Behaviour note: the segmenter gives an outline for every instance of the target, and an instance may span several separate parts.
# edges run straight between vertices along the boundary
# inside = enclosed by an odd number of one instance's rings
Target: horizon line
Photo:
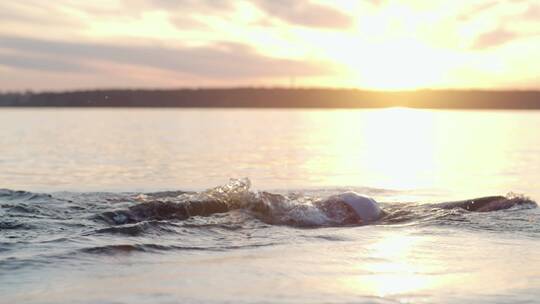
[[[457,87],[439,88],[392,89],[375,89],[355,87],[319,86],[302,86],[298,85],[294,86],[278,85],[239,85],[237,86],[202,86],[162,87],[94,87],[66,89],[49,89],[35,90],[31,89],[15,90],[0,90],[0,95],[11,94],[30,94],[34,95],[41,94],[55,94],[85,92],[114,91],[166,91],[213,90],[334,90],[370,92],[381,93],[404,93],[423,92],[427,91],[434,92],[441,92],[458,91],[469,92],[473,91],[480,92],[540,92],[540,88],[487,88],[477,87],[461,88]]]

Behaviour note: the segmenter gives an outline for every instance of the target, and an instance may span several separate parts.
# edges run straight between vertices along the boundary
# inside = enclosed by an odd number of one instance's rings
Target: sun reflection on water
[[[436,154],[434,150],[433,116],[427,111],[404,108],[390,108],[388,109],[348,113],[335,116],[336,120],[328,128],[320,132],[328,132],[334,141],[328,147],[334,147],[334,161],[331,165],[334,172],[350,172],[350,176],[337,176],[336,184],[351,184],[350,177],[360,172],[369,173],[370,186],[391,189],[401,189],[424,188],[433,186],[432,172],[437,169]]]
[[[364,139],[372,144],[372,149],[365,150],[364,156],[371,172],[376,172],[375,178],[386,188],[395,189],[406,189],[428,187],[433,185],[429,173],[435,171],[435,156],[433,142],[433,118],[428,112],[403,108],[392,108],[367,117],[366,123],[377,128],[377,132],[367,132]]]
[[[507,184],[512,177],[512,168],[507,164],[519,164],[519,155],[509,154],[516,138],[515,133],[503,126],[520,123],[513,117],[495,112],[447,112],[435,110],[424,110],[398,107],[384,109],[362,110],[340,110],[329,113],[323,112],[306,113],[304,124],[308,126],[301,140],[305,147],[301,174],[307,179],[311,177],[318,177],[321,186],[355,186],[397,190],[440,190],[448,192],[457,191],[460,199],[469,195],[477,196],[508,192]]]
[[[365,266],[365,269],[369,271],[372,275],[359,277],[357,283],[362,285],[373,291],[379,296],[383,296],[414,292],[427,288],[432,283],[429,277],[421,273],[423,265],[414,264],[410,259],[411,253],[414,246],[418,244],[418,239],[413,237],[400,235],[391,235],[373,244],[370,249],[374,251],[374,255],[380,258],[381,262],[373,263]]]
[[[356,267],[359,271],[359,275],[347,277],[343,282],[346,287],[353,291],[380,297],[389,297],[399,295],[407,295],[412,296],[426,290],[438,288],[453,281],[466,279],[463,274],[447,273],[444,265],[435,261],[428,263],[421,259],[421,254],[414,250],[423,244],[428,239],[405,234],[398,234],[394,231],[369,246],[370,256],[378,257],[371,262],[359,261]]]

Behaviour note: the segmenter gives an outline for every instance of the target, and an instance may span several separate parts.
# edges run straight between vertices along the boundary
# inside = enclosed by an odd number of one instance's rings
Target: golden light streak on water
[[[417,295],[435,290],[460,284],[465,289],[473,289],[474,284],[466,285],[475,281],[466,273],[458,271],[451,271],[442,258],[435,257],[425,251],[425,247],[435,243],[436,239],[407,233],[398,233],[394,230],[374,242],[366,246],[368,255],[375,258],[365,260],[365,252],[360,255],[354,268],[358,274],[344,277],[341,280],[342,287],[355,294],[370,295],[383,298],[408,297],[412,299]],[[431,255],[429,260],[424,257]]]

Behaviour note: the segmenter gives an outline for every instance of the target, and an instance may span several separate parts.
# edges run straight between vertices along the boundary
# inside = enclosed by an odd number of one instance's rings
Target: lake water
[[[0,303],[374,303],[460,303],[464,302],[505,303],[534,303],[540,295],[540,210],[530,205],[490,212],[435,209],[428,204],[491,195],[526,196],[537,202],[540,198],[540,111],[441,111],[398,108],[369,110],[140,109],[18,109],[0,108],[0,189],[0,248]],[[384,220],[368,225],[340,225],[326,219],[312,203],[348,189],[374,197],[384,209],[399,215],[395,220]],[[123,213],[153,201],[176,206],[195,199],[205,200],[209,197],[223,199],[231,210],[188,217],[144,211],[144,217],[131,221],[123,220]],[[254,211],[252,201],[265,196],[264,191],[281,195],[269,204],[271,210],[263,215]]]

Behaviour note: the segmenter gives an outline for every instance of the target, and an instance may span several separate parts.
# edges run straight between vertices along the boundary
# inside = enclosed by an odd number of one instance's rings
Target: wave
[[[241,210],[268,224],[277,224],[297,226],[317,226],[334,225],[345,222],[345,218],[331,218],[320,208],[315,205],[321,199],[293,194],[287,196],[265,192],[258,192],[250,191],[250,179],[232,179],[228,184],[197,193],[182,192],[176,196],[177,192],[167,192],[166,194],[174,193],[173,197],[162,193],[148,193],[135,196],[138,203],[126,209],[108,211],[100,214],[95,218],[114,225],[123,225],[152,220],[184,220],[196,216],[208,216],[219,213],[225,213],[234,210]]]
[[[540,228],[535,224],[540,218],[536,203],[524,196],[513,194],[438,204],[430,204],[419,202],[381,202],[383,214],[377,221],[367,223],[361,222],[353,209],[330,198],[337,193],[329,190],[310,191],[310,195],[295,192],[278,194],[269,192],[252,190],[249,179],[233,179],[229,183],[200,192],[172,191],[144,193],[113,193],[93,192],[83,193],[61,192],[50,194],[35,193],[24,191],[0,190],[0,269],[17,269],[21,267],[37,267],[83,255],[91,260],[102,255],[141,253],[157,253],[173,251],[223,251],[300,242],[326,241],[330,242],[347,241],[350,235],[344,234],[341,229],[348,229],[367,224],[391,226],[397,229],[410,226],[419,227],[420,233],[429,233],[433,227],[498,233],[510,233],[513,237],[517,234],[524,237],[538,238]]]
[[[0,229],[5,230],[30,229],[36,227],[43,229],[43,225],[50,227],[66,226],[85,230],[85,233],[135,236],[147,234],[163,234],[174,232],[173,223],[199,217],[208,217],[230,213],[237,210],[247,216],[247,220],[252,219],[268,225],[284,225],[298,227],[355,226],[368,224],[361,221],[355,211],[342,203],[332,203],[327,197],[302,195],[298,193],[281,194],[251,190],[251,181],[246,179],[231,179],[229,183],[200,192],[172,191],[145,193],[120,193],[46,194],[0,189],[0,215],[7,214],[0,222]],[[510,194],[506,196],[494,196],[455,202],[435,204],[409,203],[380,203],[384,213],[379,219],[369,224],[391,224],[436,222],[447,219],[451,221],[470,212],[482,212],[507,209],[520,209],[535,208],[537,204],[525,196]],[[225,223],[220,227],[235,229],[235,224]],[[202,229],[208,222],[194,224]],[[96,228],[96,222],[106,225]]]
[[[15,190],[5,189],[0,189],[0,199],[5,200],[9,200],[30,201],[40,199],[48,199],[52,198],[52,195],[48,194],[39,193],[35,193],[26,191]]]
[[[355,211],[342,203],[335,203],[324,197],[311,197],[294,193],[287,195],[276,194],[263,191],[259,192],[251,191],[249,179],[232,179],[228,184],[210,189],[199,193],[177,192],[142,194],[135,196],[136,204],[125,209],[109,211],[100,214],[96,218],[113,225],[125,225],[152,220],[184,220],[196,216],[207,216],[239,210],[248,213],[258,220],[271,225],[286,225],[300,227],[349,226],[368,224],[361,221]],[[538,204],[524,196],[510,194],[506,196],[493,196],[454,202],[435,204],[407,203],[382,203],[383,215],[373,224],[392,224],[415,221],[440,220],[446,218],[451,218],[466,212],[483,212],[515,208],[535,208]]]
[[[135,244],[121,244],[98,246],[80,249],[79,252],[93,254],[103,254],[107,255],[112,254],[122,254],[136,252],[151,252],[174,251],[224,251],[234,249],[241,249],[265,247],[276,245],[275,243],[269,242],[262,244],[234,245],[206,247],[208,246],[189,246],[167,245],[162,245],[153,243]]]

